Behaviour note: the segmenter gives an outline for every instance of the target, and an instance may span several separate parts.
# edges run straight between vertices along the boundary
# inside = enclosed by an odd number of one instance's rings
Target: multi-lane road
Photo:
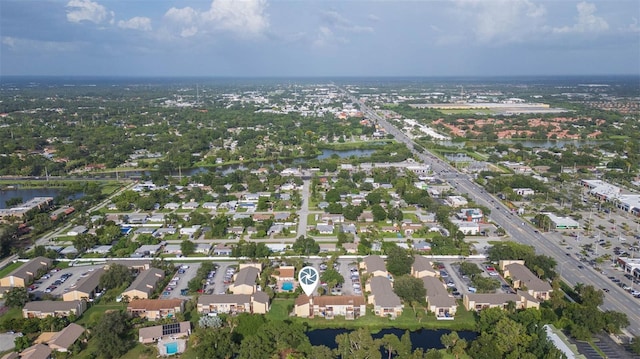
[[[580,262],[573,256],[567,254],[557,241],[553,241],[537,231],[512,212],[504,205],[486,192],[467,175],[459,172],[452,166],[440,160],[428,151],[422,152],[415,150],[413,141],[404,133],[388,122],[375,111],[354,97],[345,92],[354,103],[359,103],[362,111],[370,118],[375,120],[384,128],[386,132],[393,135],[397,140],[406,144],[420,160],[430,165],[434,173],[440,173],[442,177],[446,179],[461,193],[466,193],[477,203],[492,209],[491,218],[495,223],[503,228],[515,241],[532,246],[536,249],[537,253],[546,255],[555,259],[558,264],[558,272],[564,280],[572,285],[581,283],[599,288],[607,288],[611,291],[605,294],[602,310],[613,310],[626,313],[631,324],[626,329],[633,335],[640,336],[640,300],[631,296],[621,288],[612,284],[608,278],[587,266],[579,268]]]

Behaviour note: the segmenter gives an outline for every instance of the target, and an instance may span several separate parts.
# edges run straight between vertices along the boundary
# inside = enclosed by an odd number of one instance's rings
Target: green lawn
[[[433,314],[423,315],[421,319],[415,315],[411,307],[406,307],[401,316],[394,320],[376,316],[368,309],[366,315],[354,320],[346,320],[342,318],[337,318],[330,320],[322,318],[312,318],[314,319],[289,317],[288,306],[293,306],[294,299],[275,299],[267,316],[269,320],[289,320],[307,323],[311,329],[330,328],[342,328],[353,329],[365,327],[371,330],[379,330],[385,328],[395,328],[413,330],[425,328],[430,329],[475,330],[475,320],[474,313],[467,311],[460,305],[454,320],[437,320]],[[417,307],[415,312],[424,311],[424,307]]]
[[[102,187],[101,192],[104,195],[110,195],[117,191],[117,190],[121,188],[121,185],[119,184],[109,184]]]
[[[24,264],[23,262],[15,262],[8,265],[0,270],[0,277],[3,277],[7,275],[14,270]]]
[[[309,214],[307,217],[307,224],[310,225],[317,225],[316,214]]]
[[[125,310],[128,304],[121,302],[122,303],[112,302],[110,303],[104,303],[94,304],[88,309],[83,313],[79,320],[76,321],[77,324],[85,326],[91,322],[97,322],[102,315],[108,310]]]

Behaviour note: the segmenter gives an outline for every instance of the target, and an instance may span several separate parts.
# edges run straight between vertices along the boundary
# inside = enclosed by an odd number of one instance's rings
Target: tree
[[[458,340],[460,340],[458,333],[455,331],[453,331],[448,334],[446,334],[442,335],[440,339],[442,344],[448,352],[452,347],[453,347]]]
[[[640,356],[640,336],[635,336],[637,337],[634,337],[632,342],[630,346],[631,350],[636,354],[639,354]]]
[[[24,335],[23,335],[16,337],[14,340],[15,350],[19,352],[31,346],[31,342],[28,336]]]
[[[337,335],[335,339],[339,347],[335,350],[342,359],[381,359],[381,354],[379,349],[380,345],[372,337],[370,332],[365,328],[360,328],[354,331]]]
[[[383,221],[387,218],[387,214],[383,207],[378,204],[372,206],[372,214],[374,218],[374,221]]]
[[[21,308],[28,302],[29,298],[28,292],[25,287],[14,287],[8,291],[5,295],[5,305],[8,307],[17,307]]]
[[[394,283],[393,290],[406,304],[420,303],[425,301],[426,294],[426,290],[423,283],[421,279],[406,274],[395,278]]]
[[[232,358],[239,348],[237,343],[233,340],[233,336],[230,329],[226,328],[201,330],[196,333],[197,343],[194,350],[197,357],[203,358],[220,359],[227,359]]]
[[[478,265],[472,262],[464,262],[460,263],[460,272],[464,275],[466,275],[473,278],[476,275],[482,273],[482,271],[478,266]]]
[[[387,252],[387,269],[392,275],[397,276],[410,273],[414,258],[408,251],[396,245],[390,248]]]
[[[311,237],[300,236],[296,240],[292,246],[295,253],[302,255],[318,254],[320,250],[319,244]]]
[[[322,282],[326,282],[330,289],[334,287],[338,284],[343,284],[345,281],[344,277],[336,270],[332,268],[329,268],[323,272],[320,277]]]
[[[322,345],[318,346],[312,346],[308,358],[319,359],[334,359],[335,357],[332,350],[326,346]]]
[[[394,334],[385,334],[380,340],[380,342],[384,349],[388,354],[388,358],[391,359],[394,354],[399,354],[398,351],[401,345],[399,338]]]
[[[120,264],[113,263],[109,265],[109,268],[105,272],[100,278],[99,283],[100,287],[108,290],[114,288],[121,286],[128,286],[131,282],[133,277],[131,272],[128,267]]]
[[[621,329],[627,327],[630,323],[626,313],[619,312],[613,311],[606,311],[603,313],[605,322],[605,329],[610,333],[614,334],[619,333]]]
[[[97,344],[97,348],[101,355],[109,359],[121,357],[131,348],[134,342],[131,337],[131,327],[128,315],[122,311],[111,311],[105,313],[94,329],[93,334]]]
[[[186,240],[182,241],[180,246],[182,254],[185,256],[192,255],[195,251],[196,246],[195,243],[189,240]]]
[[[211,317],[213,316],[204,315],[206,316],[201,316],[198,321],[198,325],[203,328],[218,328],[222,327],[223,323],[221,318],[219,316]]]

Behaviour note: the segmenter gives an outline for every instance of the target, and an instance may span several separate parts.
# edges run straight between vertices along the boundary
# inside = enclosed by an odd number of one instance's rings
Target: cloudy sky
[[[229,76],[462,76],[600,74],[640,74],[640,2],[636,0],[551,0],[415,0],[411,1],[371,0],[348,1],[300,0],[0,0],[0,75]]]

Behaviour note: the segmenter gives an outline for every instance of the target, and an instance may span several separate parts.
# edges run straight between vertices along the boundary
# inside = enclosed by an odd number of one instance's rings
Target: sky
[[[324,76],[495,76],[640,74],[640,0],[539,1],[535,0],[424,0],[402,1],[380,0],[103,0],[0,0],[0,75],[99,76],[311,77]]]

